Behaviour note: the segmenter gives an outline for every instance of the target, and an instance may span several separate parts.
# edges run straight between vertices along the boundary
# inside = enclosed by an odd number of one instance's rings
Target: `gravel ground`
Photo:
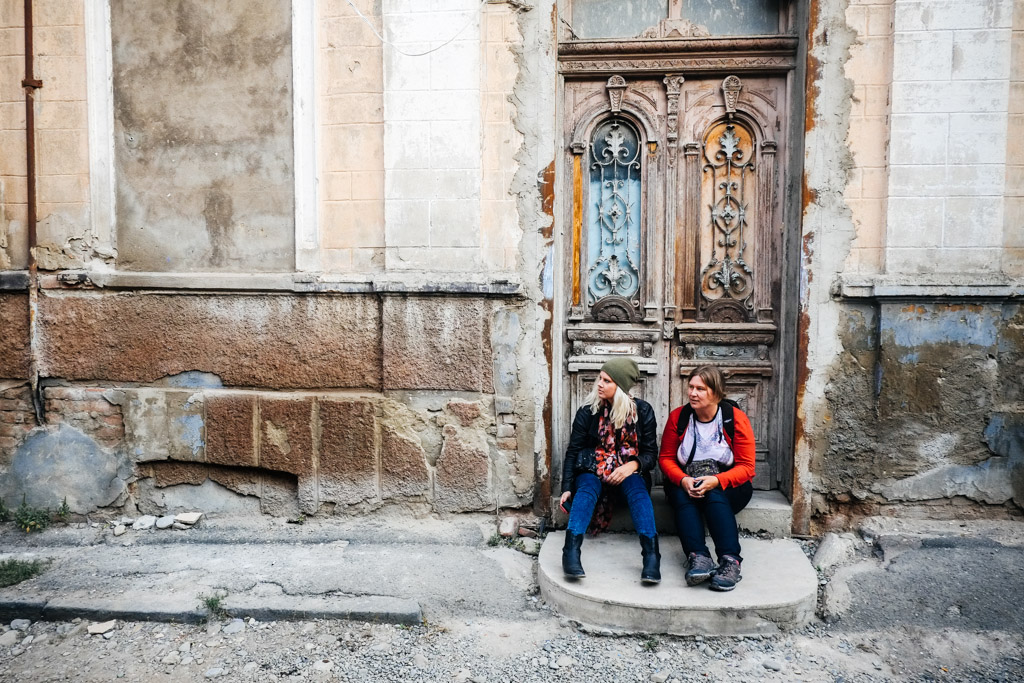
[[[515,619],[462,620],[412,627],[337,621],[269,622],[226,620],[199,626],[161,623],[118,622],[104,635],[89,635],[89,622],[34,622],[16,632],[0,634],[0,680],[7,681],[272,681],[295,680],[336,681],[468,681],[480,682],[587,681],[842,681],[862,683],[889,681],[1019,681],[1024,679],[1024,647],[1018,634],[906,628],[845,634],[821,623],[781,636],[744,638],[609,637],[584,633],[566,619],[559,619],[534,597],[529,610]]]

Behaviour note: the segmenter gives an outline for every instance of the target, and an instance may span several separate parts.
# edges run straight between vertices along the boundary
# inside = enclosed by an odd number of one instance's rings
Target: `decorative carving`
[[[640,34],[639,39],[669,39],[710,37],[711,35],[707,28],[685,19],[673,18],[667,18],[662,20],[656,25],[648,28]]]
[[[744,258],[746,248],[745,231],[747,224],[747,187],[755,171],[753,160],[748,160],[753,154],[752,134],[744,127],[731,123],[715,125],[705,138],[703,172],[709,176],[705,191],[709,194],[709,227],[711,231],[711,255],[701,273],[701,296],[706,305],[714,301],[718,306],[706,306],[706,316],[716,322],[742,322],[748,318],[746,311],[752,311],[753,271]]]
[[[666,86],[667,102],[667,133],[666,137],[669,147],[668,163],[671,167],[675,165],[678,136],[678,121],[679,99],[682,85],[685,79],[682,75],[669,74],[663,80]]]
[[[621,106],[624,92],[627,87],[625,79],[619,75],[613,75],[608,80],[606,86],[609,99],[609,105],[612,112],[617,113],[621,111]]]
[[[724,79],[721,87],[723,92],[723,97],[726,111],[730,119],[736,110],[739,95],[743,85],[739,77],[735,75],[730,75]]]
[[[610,295],[602,298],[594,304],[591,310],[592,317],[599,322],[634,322],[636,319],[635,309],[630,300],[620,296],[614,295]]]
[[[742,304],[737,301],[730,299],[719,299],[709,304],[706,313],[706,317],[708,321],[716,323],[737,323],[744,322],[747,318],[746,312]]]
[[[588,236],[589,267],[587,274],[588,304],[593,305],[604,297],[619,297],[628,303],[630,298],[638,295],[641,282],[639,266],[641,213],[640,154],[640,136],[634,127],[624,119],[612,118],[597,127],[592,138],[590,160],[591,211]],[[639,308],[639,299],[632,301],[631,306]],[[597,315],[595,306],[591,315]]]
[[[722,36],[690,40],[664,40],[638,39],[568,42],[561,42],[558,46],[559,55],[594,56],[602,54],[645,55],[657,56],[658,53],[678,54],[683,53],[720,53],[727,58],[731,55],[742,54],[749,55],[754,52],[766,52],[781,53],[795,58],[799,44],[799,37],[783,35],[776,36]]]
[[[644,58],[632,59],[574,59],[560,61],[560,72],[577,74],[588,73],[600,74],[615,71],[627,73],[656,71],[673,72],[710,72],[726,70],[733,71],[762,71],[766,69],[777,71],[787,71],[796,68],[795,56],[763,56],[741,57],[724,55],[711,57]]]

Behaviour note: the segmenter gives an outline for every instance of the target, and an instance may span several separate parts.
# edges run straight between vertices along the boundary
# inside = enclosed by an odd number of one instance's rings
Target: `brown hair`
[[[725,382],[724,377],[720,370],[715,366],[709,365],[701,365],[693,370],[687,377],[687,384],[695,377],[699,376],[714,396],[720,401],[725,397]]]

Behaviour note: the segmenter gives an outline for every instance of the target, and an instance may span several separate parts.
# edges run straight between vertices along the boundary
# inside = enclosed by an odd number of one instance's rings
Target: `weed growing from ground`
[[[27,504],[24,493],[21,505],[14,512],[14,521],[18,527],[27,533],[34,531],[39,531],[48,527],[50,523],[50,516],[49,509],[43,508],[37,508]]]
[[[495,533],[488,539],[487,544],[492,547],[505,547],[520,551],[521,552],[525,552],[525,546],[521,538],[515,537],[504,537],[497,533]]]
[[[655,637],[649,637],[642,642],[642,647],[644,651],[649,652],[653,652],[657,651],[659,646],[659,642]]]
[[[7,507],[2,498],[0,498],[0,523],[9,521],[12,515],[11,510]]]
[[[225,594],[215,593],[211,595],[199,594],[199,607],[207,611],[208,618],[213,618],[222,619],[226,618],[228,614],[224,604]]]
[[[57,510],[56,515],[62,522],[66,522],[68,518],[71,513],[71,510],[68,504],[66,496],[65,496],[61,505]]]
[[[49,564],[49,560],[27,560],[9,559],[0,562],[0,588],[17,584],[38,575],[44,571]]]

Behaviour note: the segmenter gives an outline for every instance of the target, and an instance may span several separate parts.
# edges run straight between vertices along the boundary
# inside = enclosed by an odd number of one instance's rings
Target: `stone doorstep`
[[[772,491],[756,491],[747,507],[737,515],[737,522],[741,530],[753,533],[765,531],[775,538],[785,538],[790,535],[792,522],[792,506],[780,491]],[[659,533],[667,536],[675,534],[675,520],[662,487],[657,486],[652,489],[651,496],[655,514],[656,527]],[[633,532],[632,521],[627,507],[621,506],[614,511],[609,529],[613,532]]]
[[[677,538],[665,536],[660,543],[662,583],[650,587],[640,583],[641,556],[639,543],[633,534],[608,534],[584,540],[581,558],[587,577],[577,581],[566,580],[561,570],[561,552],[565,533],[560,531],[548,535],[541,549],[538,565],[538,580],[543,598],[563,615],[591,628],[619,633],[651,633],[681,635],[741,635],[772,634],[806,625],[814,618],[817,596],[817,575],[798,544],[788,539],[766,540],[747,538],[741,540],[744,559],[742,580],[732,592],[713,592],[706,585],[686,587],[682,551]]]

